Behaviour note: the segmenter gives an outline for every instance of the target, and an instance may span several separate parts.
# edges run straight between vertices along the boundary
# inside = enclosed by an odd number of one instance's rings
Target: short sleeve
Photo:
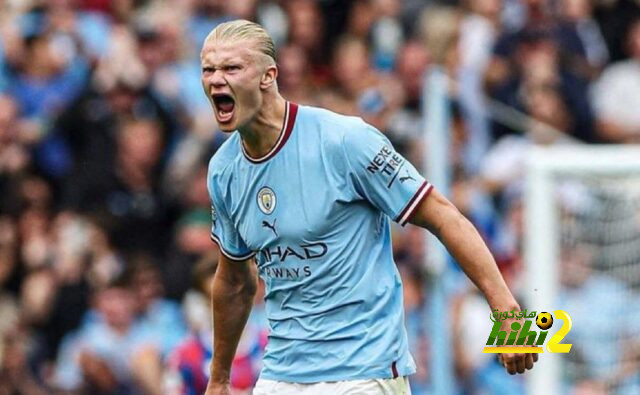
[[[362,122],[362,127],[354,128],[345,133],[343,146],[346,159],[348,163],[349,181],[356,192],[394,220],[404,226],[421,202],[432,191],[432,185],[423,178],[413,165],[395,150],[389,140],[375,128]]]
[[[82,380],[82,373],[81,369],[78,365],[79,356],[81,348],[81,340],[76,332],[64,337],[59,350],[53,379],[56,385],[61,389],[68,391],[74,391],[81,387]]]
[[[250,258],[255,255],[246,245],[237,231],[225,209],[224,203],[220,197],[216,194],[210,184],[209,187],[209,193],[211,201],[211,216],[212,220],[211,237],[214,242],[218,245],[222,253],[228,258],[235,260],[244,260]]]

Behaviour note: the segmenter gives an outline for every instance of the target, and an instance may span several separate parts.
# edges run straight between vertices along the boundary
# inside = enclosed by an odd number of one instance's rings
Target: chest
[[[258,251],[270,246],[281,245],[284,251],[291,247],[291,252],[303,256],[308,253],[314,254],[313,248],[305,250],[304,246],[321,240],[331,233],[336,219],[340,217],[351,199],[346,186],[346,177],[337,167],[329,165],[323,157],[320,149],[309,149],[303,152],[292,150],[284,155],[279,155],[260,167],[248,163],[240,165],[229,190],[231,206],[229,210],[230,218],[243,240],[251,250]]]

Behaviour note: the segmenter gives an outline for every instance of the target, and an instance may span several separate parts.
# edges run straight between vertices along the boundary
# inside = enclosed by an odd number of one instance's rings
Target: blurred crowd
[[[216,268],[217,252],[210,240],[209,200],[205,184],[208,160],[225,138],[216,125],[200,83],[200,46],[212,27],[238,17],[258,21],[270,32],[278,48],[279,88],[287,100],[360,116],[386,134],[400,152],[420,167],[424,156],[422,104],[429,91],[423,89],[424,75],[437,66],[448,75],[452,146],[448,156],[453,170],[452,201],[479,227],[509,284],[517,293],[522,279],[522,185],[525,151],[536,144],[640,143],[640,2],[631,0],[0,0],[0,394],[200,394],[205,388],[211,351],[210,281]],[[488,306],[474,289],[463,281],[451,302],[454,369],[458,394],[522,392],[521,379],[507,376],[492,356],[467,352],[473,346],[479,353],[489,332]],[[421,229],[394,227],[394,253],[404,282],[407,329],[419,372],[411,378],[414,394],[431,392],[428,294],[429,274],[423,266],[425,251]],[[232,385],[238,393],[248,393],[256,379],[268,333],[260,292],[233,365]],[[571,390],[596,390],[616,377],[636,379],[638,352],[621,371],[589,374]]]

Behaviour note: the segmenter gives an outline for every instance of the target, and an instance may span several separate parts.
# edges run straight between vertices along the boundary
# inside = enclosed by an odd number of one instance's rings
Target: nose
[[[211,85],[216,86],[222,86],[226,85],[226,79],[224,78],[224,74],[222,70],[214,70],[211,74],[208,80]]]

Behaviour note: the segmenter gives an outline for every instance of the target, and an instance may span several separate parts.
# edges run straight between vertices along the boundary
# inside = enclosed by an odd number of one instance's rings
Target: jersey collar
[[[290,136],[294,125],[298,109],[298,105],[287,101],[285,108],[285,114],[283,126],[280,132],[277,142],[268,153],[258,158],[251,157],[246,151],[244,145],[241,141],[242,152],[246,159],[252,163],[256,164],[265,162],[275,156],[285,144]]]

